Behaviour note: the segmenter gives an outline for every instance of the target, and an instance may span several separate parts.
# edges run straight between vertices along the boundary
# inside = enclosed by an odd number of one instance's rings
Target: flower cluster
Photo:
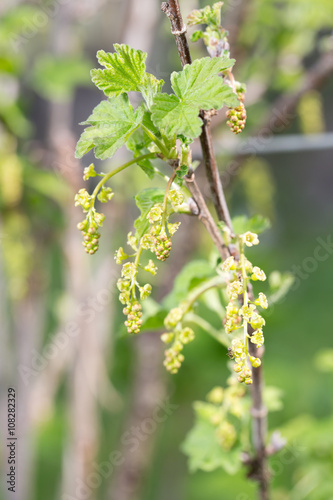
[[[164,213],[162,204],[155,204],[148,213],[147,218],[151,226],[149,231],[142,237],[142,248],[149,250],[155,254],[158,260],[165,261],[170,255],[172,245],[171,238],[180,226],[180,222],[176,223],[167,223],[168,216]],[[181,193],[174,191],[170,191],[169,198],[174,207],[177,208],[183,203],[183,198]]]
[[[149,283],[142,286],[138,282],[137,277],[139,268],[153,275],[157,273],[157,267],[151,258],[145,266],[140,264],[140,258],[143,250],[149,250],[156,255],[157,259],[163,261],[169,257],[172,244],[171,238],[178,228],[181,223],[169,223],[166,211],[166,204],[156,203],[149,211],[146,217],[149,223],[148,231],[140,238],[129,232],[127,244],[133,249],[134,254],[128,255],[121,246],[115,253],[115,259],[118,264],[122,264],[122,276],[118,281],[118,288],[120,292],[119,299],[121,303],[125,305],[123,311],[127,318],[125,325],[129,333],[139,333],[142,322],[142,313],[141,306],[138,299],[143,300],[151,294],[152,288]],[[183,204],[184,200],[182,193],[178,190],[171,190],[165,199],[170,201],[174,210],[176,210]],[[131,257],[135,257],[135,261],[122,263]],[[186,343],[185,334],[183,343]],[[178,351],[180,361],[181,357]]]
[[[162,334],[161,339],[165,344],[172,344],[165,352],[165,356],[164,365],[168,371],[169,371],[173,374],[177,373],[181,365],[184,360],[184,356],[181,351],[183,350],[184,345],[194,341],[194,331],[189,327],[183,327],[182,323],[184,315],[186,311],[182,306],[172,309],[166,317],[164,321],[165,326],[169,331]]]
[[[87,213],[87,217],[76,226],[82,232],[83,238],[83,245],[88,254],[92,255],[98,251],[100,234],[97,227],[101,227],[105,218],[104,214],[97,212],[94,206],[96,197],[101,203],[105,203],[112,199],[114,195],[110,187],[105,188],[103,184],[106,181],[101,181],[92,195],[89,194],[85,188],[80,189],[78,193],[75,196],[75,206],[81,206],[84,213]],[[87,180],[92,177],[99,176],[104,176],[104,174],[98,174],[95,170],[94,164],[91,164],[84,169],[83,179]]]
[[[252,384],[252,376],[251,365],[256,368],[260,366],[261,362],[260,358],[248,354],[248,339],[259,347],[264,344],[263,329],[265,321],[258,311],[257,305],[264,309],[268,308],[268,302],[266,297],[261,291],[255,300],[250,300],[248,292],[249,281],[264,281],[266,278],[264,271],[257,267],[252,265],[250,261],[245,257],[244,251],[244,247],[250,247],[259,243],[258,235],[249,231],[239,236],[240,259],[236,261],[232,255],[221,264],[221,271],[228,274],[227,294],[229,302],[226,308],[226,315],[224,321],[225,332],[229,334],[236,331],[236,338],[233,339],[229,351],[229,358],[236,360],[233,369],[238,375],[238,381],[248,384]],[[249,334],[248,329],[249,325],[253,328],[253,333]],[[243,334],[243,338],[239,337]]]
[[[125,306],[123,312],[127,317],[125,324],[128,332],[136,334],[139,333],[142,323],[142,307],[137,298],[138,293],[142,301],[151,294],[152,288],[150,284],[148,283],[142,286],[139,283],[137,278],[139,267],[152,274],[156,274],[157,268],[150,259],[149,262],[145,267],[140,266],[139,259],[142,249],[138,243],[137,238],[130,233],[128,235],[128,244],[135,252],[135,262],[125,262],[122,266],[121,278],[117,281],[117,286],[120,293],[119,298],[120,302]],[[125,253],[121,246],[115,253],[115,259],[117,264],[121,264],[131,256]]]
[[[85,251],[89,254],[92,255],[98,250],[99,244],[100,233],[98,231],[98,227],[101,227],[105,218],[104,214],[98,213],[95,209],[93,205],[94,201],[93,197],[84,189],[80,189],[75,198],[75,206],[81,206],[83,210],[87,214],[86,218],[77,225],[77,228],[82,232],[83,238],[83,246],[85,247]]]

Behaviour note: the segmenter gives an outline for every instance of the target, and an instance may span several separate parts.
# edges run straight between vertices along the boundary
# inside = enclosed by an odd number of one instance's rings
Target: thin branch
[[[197,183],[195,178],[193,171],[186,179],[187,186],[190,191],[199,211],[196,214],[205,226],[211,237],[211,238],[220,254],[224,261],[230,254],[228,249],[225,245],[222,235],[215,222],[207,206],[203,196]]]
[[[211,115],[209,111],[201,111],[200,116],[203,121],[202,132],[200,138],[201,146],[207,175],[212,195],[212,199],[218,218],[226,223],[232,232],[231,220],[224,194],[221,180],[214,155],[212,140],[210,129],[210,119]],[[178,0],[172,0],[168,3],[162,2],[161,10],[167,15],[170,20],[172,33],[175,37],[176,44],[182,65],[191,64],[191,57],[186,36],[186,29],[181,14]]]
[[[266,436],[267,418],[267,411],[263,404],[263,371],[262,365],[258,368],[253,368],[253,382],[251,392],[252,401],[253,433],[253,442],[255,454],[250,463],[249,477],[258,481],[260,500],[268,500],[269,477],[267,470]],[[210,112],[201,112],[200,115],[203,120],[203,127],[200,139],[208,178],[215,208],[219,218],[225,222],[232,231],[231,221],[213,150],[211,134],[209,128]],[[223,245],[219,246],[221,236],[203,198],[202,194],[195,180],[195,175],[191,172],[187,178],[187,185],[199,209],[199,216],[209,232],[223,259],[230,255],[230,249]],[[178,50],[182,64],[191,64],[191,59],[185,33],[186,33],[180,11],[178,0],[174,0],[168,4],[162,3],[162,9],[170,19],[172,31],[175,37]],[[254,345],[249,340],[249,350],[252,355],[258,356],[258,352]],[[253,332],[249,327],[248,333],[252,336]],[[248,294],[253,294],[251,289]],[[255,354],[252,352],[255,347]],[[262,348],[261,357],[263,352]]]
[[[171,31],[175,38],[175,40],[182,66],[184,66],[187,64],[191,64],[191,57],[187,40],[186,33],[187,30],[182,18],[181,14],[178,0],[170,0],[169,3],[165,2],[162,2],[161,9],[167,16],[169,18],[171,26]]]

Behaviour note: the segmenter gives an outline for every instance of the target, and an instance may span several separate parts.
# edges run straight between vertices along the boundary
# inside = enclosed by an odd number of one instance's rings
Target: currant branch
[[[267,466],[266,463],[266,416],[263,410],[262,393],[263,389],[262,372],[262,366],[257,366],[252,368],[253,376],[253,387],[252,391],[254,432],[254,443],[256,456],[253,460],[253,464],[257,464],[256,468],[256,474],[252,475],[258,480],[259,486],[259,493],[262,500],[267,500],[268,496]],[[210,186],[215,209],[220,220],[224,222],[232,236],[233,232],[231,220],[224,194],[221,180],[213,151],[211,134],[209,128],[210,119],[204,113],[200,113],[203,121],[202,133],[200,137],[201,146],[205,163],[207,176]],[[175,33],[172,27],[172,31],[175,37],[178,50],[182,64],[191,64],[191,59],[188,44],[184,31],[181,36]],[[178,0],[176,0],[168,5],[163,3],[161,8],[177,26],[183,26],[183,23]],[[234,123],[245,120],[243,105],[233,113],[235,114],[230,113],[229,120],[232,127]],[[254,333],[250,326],[247,331],[247,335],[252,336]],[[216,6],[221,8],[221,2]],[[244,376],[244,380],[251,380]],[[236,257],[240,259],[239,253]],[[173,20],[178,19],[177,23]],[[231,118],[235,117],[235,121]],[[234,131],[238,132],[238,128]],[[229,247],[228,251],[230,255]]]

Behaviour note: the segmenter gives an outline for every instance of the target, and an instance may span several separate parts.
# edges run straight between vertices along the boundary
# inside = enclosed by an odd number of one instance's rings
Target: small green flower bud
[[[267,309],[268,307],[268,301],[266,295],[261,292],[260,291],[258,299],[255,300],[255,304],[258,305],[260,305],[263,309]]]
[[[109,187],[106,188],[103,186],[100,191],[100,192],[97,197],[100,202],[105,203],[109,201],[113,198],[114,194],[112,191],[113,190]]]
[[[116,252],[114,257],[116,261],[117,264],[122,264],[123,260],[125,260],[129,257],[124,251],[122,247],[120,247]]]
[[[97,171],[96,173],[94,165],[93,163],[84,169],[84,170],[83,180],[85,181],[89,179],[90,177],[94,177],[97,176]]]
[[[166,332],[161,335],[161,338],[162,342],[167,344],[171,342],[174,338],[174,333],[172,332]]]
[[[260,281],[264,281],[266,280],[266,276],[263,270],[262,271],[259,267],[255,266],[253,269],[251,277],[252,280],[255,281],[259,280]]]

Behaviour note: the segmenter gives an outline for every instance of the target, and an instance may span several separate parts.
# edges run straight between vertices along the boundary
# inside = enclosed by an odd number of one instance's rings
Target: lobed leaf
[[[143,110],[140,106],[135,112],[129,101],[127,94],[124,94],[116,98],[111,98],[106,101],[102,101],[93,111],[93,112],[86,121],[81,124],[85,125],[89,125],[82,134],[77,144],[75,156],[80,158],[94,148],[96,158],[105,159],[113,156],[118,149],[123,146],[132,133],[138,128],[142,120],[143,114]]]
[[[219,109],[225,105],[229,107],[234,107],[238,105],[238,100],[236,96],[228,85],[224,84],[222,78],[218,76],[219,72],[226,70],[234,64],[234,60],[223,57],[219,58],[211,58],[207,57],[195,61],[190,65],[186,65],[181,72],[176,72],[172,73],[171,78],[172,87],[175,93],[171,95],[163,93],[159,93],[155,95],[152,110],[152,119],[156,126],[164,129],[166,134],[170,136],[174,134],[182,134],[188,137],[193,138],[198,137],[201,132],[202,122],[199,116],[200,109],[206,110],[215,109]]]
[[[137,91],[142,93],[149,107],[154,95],[159,92],[164,83],[163,80],[158,80],[152,75],[146,72],[146,67],[145,62],[148,55],[140,50],[136,50],[126,45],[114,44],[115,53],[107,53],[101,50],[97,52],[97,56],[99,63],[106,69],[92,69],[91,74],[92,80],[98,88],[102,90],[108,97],[116,97],[124,93],[131,91]]]
[[[188,456],[189,462],[189,468],[192,473],[199,469],[206,471],[212,471],[218,468],[223,468],[228,474],[234,474],[239,471],[242,466],[241,459],[241,449],[238,447],[229,451],[224,450],[218,443],[215,432],[215,427],[206,417],[201,415],[197,411],[196,421],[193,428],[191,429],[181,447],[182,451]]]

